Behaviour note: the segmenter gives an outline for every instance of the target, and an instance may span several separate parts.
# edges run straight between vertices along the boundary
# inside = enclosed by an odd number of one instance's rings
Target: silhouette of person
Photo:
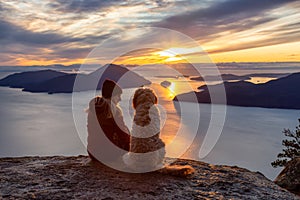
[[[92,160],[96,160],[104,163],[113,161],[121,157],[125,152],[129,150],[130,137],[128,129],[124,122],[121,108],[118,105],[121,99],[122,90],[118,84],[111,80],[106,79],[102,86],[102,96],[97,96],[92,99],[89,103],[87,122],[88,136],[88,141],[87,150],[89,155]]]

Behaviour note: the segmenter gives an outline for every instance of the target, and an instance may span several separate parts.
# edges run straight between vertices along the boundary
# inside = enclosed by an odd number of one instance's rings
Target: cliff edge
[[[0,158],[0,198],[7,199],[112,199],[219,199],[298,199],[300,198],[284,189],[279,187],[260,173],[233,166],[213,165],[197,161],[180,159],[176,160],[173,164],[186,165],[190,165],[194,167],[196,171],[193,175],[187,178],[182,178],[163,174],[156,172],[141,174],[129,174],[113,170],[101,164],[94,163],[86,156],[69,157],[57,156],[52,157],[31,157],[9,158]]]

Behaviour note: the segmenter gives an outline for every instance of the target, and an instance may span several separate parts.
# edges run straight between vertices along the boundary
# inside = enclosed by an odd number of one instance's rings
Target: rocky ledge
[[[233,166],[213,165],[196,161],[179,159],[173,164],[184,165],[190,165],[195,168],[196,172],[189,177],[183,178],[162,174],[158,172],[154,172],[142,174],[129,174],[113,170],[101,164],[91,162],[87,156],[69,157],[56,156],[52,157],[32,157],[10,158],[0,158],[0,198],[7,199],[298,199],[300,198],[284,189],[279,187],[260,173]]]

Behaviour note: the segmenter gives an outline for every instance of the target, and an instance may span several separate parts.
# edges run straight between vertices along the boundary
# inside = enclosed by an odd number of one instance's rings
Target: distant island
[[[171,82],[167,81],[164,81],[160,83],[161,86],[167,88],[171,85]]]
[[[300,109],[300,94],[299,90],[300,80],[300,73],[295,73],[284,77],[261,84],[255,84],[248,82],[244,81],[232,82],[224,82],[224,86],[226,91],[227,105],[254,107],[274,108],[291,109]],[[193,98],[196,94],[198,104],[199,103],[211,103],[210,92],[209,94],[208,86],[205,85],[197,88],[202,91],[196,92],[191,92],[177,95],[173,100],[176,101],[182,101],[193,102]],[[222,88],[222,84],[215,85],[209,86],[209,89],[215,92]],[[217,101],[216,104],[221,103]]]
[[[190,80],[197,81],[220,81],[218,80],[229,81],[237,80],[241,81],[250,80],[252,76],[253,77],[261,77],[278,78],[283,77],[288,75],[290,74],[284,73],[254,73],[256,74],[238,75],[230,74],[212,75],[204,76],[206,77],[201,76],[195,77],[191,77]]]
[[[45,70],[35,71],[16,73],[8,76],[0,80],[0,86],[6,86],[14,88],[23,88],[23,91],[34,92],[45,92],[50,94],[55,93],[69,93],[81,91],[94,90],[100,90],[105,79],[110,79],[116,81],[121,87],[126,88],[138,87],[141,86],[151,84],[151,82],[134,72],[126,68],[119,65],[109,64],[104,66],[89,74],[66,73],[53,70]],[[75,80],[78,81],[75,85]]]
[[[230,74],[222,74],[220,78],[220,76],[212,76],[214,75],[202,77],[202,76],[195,77],[191,77],[190,80],[199,81],[216,81],[221,80],[225,81],[234,80],[250,80],[251,78],[251,77],[247,75],[243,76],[236,75]]]

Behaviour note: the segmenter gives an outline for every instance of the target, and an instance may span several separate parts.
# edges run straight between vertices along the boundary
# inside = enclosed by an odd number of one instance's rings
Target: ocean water
[[[209,104],[180,103],[181,113],[178,112],[178,105],[171,100],[175,92],[181,91],[185,92],[196,88],[202,83],[187,81],[183,78],[169,78],[176,86],[170,89],[160,88],[159,84],[154,84],[150,87],[159,88],[157,92],[160,98],[160,105],[162,116],[162,138],[167,144],[167,155],[174,157],[181,155],[181,157],[203,161],[215,164],[236,165],[254,171],[261,171],[267,178],[274,179],[281,169],[273,169],[270,164],[282,148],[281,142],[284,137],[282,133],[283,128],[289,128],[294,130],[300,116],[300,110],[292,110],[257,108],[246,107],[220,106],[225,107],[226,112],[217,112],[225,108],[213,110],[216,116],[225,116],[225,124],[219,124],[212,120],[212,108]],[[73,155],[86,154],[86,115],[85,110],[91,97],[101,92],[88,91],[71,94],[52,94],[23,92],[19,89],[0,87],[1,106],[0,111],[0,157],[46,155]],[[199,157],[200,148],[208,132],[208,128],[211,123],[216,126],[221,126],[222,133],[215,136],[216,144],[213,142],[207,144],[213,149],[203,158]],[[123,109],[125,123],[131,128],[133,111],[130,102],[134,89],[126,89],[122,96],[122,100],[120,104]],[[13,72],[11,70],[0,71],[1,77]],[[152,79],[158,83],[166,78],[156,78]],[[196,108],[200,112],[195,112]]]
[[[31,93],[23,92],[19,89],[13,89],[4,87],[0,87],[1,106],[0,113],[0,125],[1,129],[0,134],[0,156],[2,157],[34,155],[75,155],[85,153],[85,149],[79,138],[74,125],[72,113],[72,101],[71,94],[61,94],[51,95],[40,93]]]

